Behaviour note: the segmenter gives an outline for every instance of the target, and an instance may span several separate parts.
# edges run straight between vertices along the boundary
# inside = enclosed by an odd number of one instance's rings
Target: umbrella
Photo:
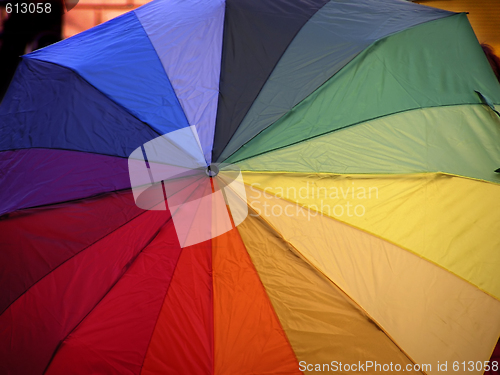
[[[397,0],[265,0],[157,0],[66,40],[24,56],[0,108],[0,370],[8,374],[290,374],[323,371],[351,372],[480,373],[499,365],[488,361],[500,333],[500,226],[499,174],[500,160],[500,88],[465,16]]]

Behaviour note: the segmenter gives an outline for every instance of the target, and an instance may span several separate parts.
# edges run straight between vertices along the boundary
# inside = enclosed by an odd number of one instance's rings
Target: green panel
[[[495,103],[500,103],[500,88],[464,13],[414,27],[376,42],[360,54],[328,81],[274,124],[263,131],[230,157],[227,161],[232,163],[368,120],[412,109],[459,104],[480,104],[481,101],[475,90],[480,92]]]
[[[414,110],[392,115],[343,129],[237,163],[242,170],[259,171],[278,171],[353,174],[365,173],[376,174],[435,172],[443,172],[500,183],[500,174],[494,172],[500,165],[500,117],[486,105],[456,105],[458,106],[437,107]]]
[[[356,56],[376,41],[416,25],[453,15],[453,13],[404,1],[396,2],[392,1],[366,0],[359,2],[352,2],[331,0],[315,14],[311,18],[302,28],[288,47],[246,115],[219,158],[219,160],[225,160],[253,137],[275,122],[322,85]]]

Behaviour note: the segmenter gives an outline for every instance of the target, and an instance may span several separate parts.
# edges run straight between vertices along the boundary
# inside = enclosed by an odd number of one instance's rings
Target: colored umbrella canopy
[[[0,370],[1,374],[282,374],[323,372],[400,372],[435,374],[447,371],[481,374],[496,364],[488,362],[500,334],[500,173],[500,87],[465,16],[398,0],[156,0],[104,24],[23,57],[0,109]]]

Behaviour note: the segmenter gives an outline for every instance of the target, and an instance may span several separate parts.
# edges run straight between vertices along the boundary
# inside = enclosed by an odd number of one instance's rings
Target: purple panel
[[[207,164],[210,165],[219,91],[219,84],[222,48],[222,39],[225,5],[223,0],[206,1],[202,0],[156,0],[138,9],[135,12],[149,37],[159,57],[190,124],[195,125]]]
[[[105,192],[130,188],[127,159],[123,158],[72,151],[41,149],[27,149],[29,150],[6,151],[0,153],[0,215],[20,209],[82,198]]]

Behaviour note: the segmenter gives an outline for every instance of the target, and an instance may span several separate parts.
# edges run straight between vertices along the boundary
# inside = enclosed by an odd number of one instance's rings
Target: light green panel
[[[375,43],[360,54],[326,83],[294,108],[274,124],[263,131],[230,157],[227,162],[233,163],[343,128],[383,116],[419,108],[461,104],[480,104],[481,100],[475,91],[479,91],[495,103],[500,103],[500,88],[464,13],[453,16],[414,27],[379,41]]]
[[[385,117],[347,128],[237,163],[242,170],[255,171],[279,171],[354,174],[364,173],[379,174],[432,172],[443,172],[500,183],[500,174],[494,172],[500,165],[500,117],[485,105],[461,105],[455,106],[429,108],[410,111]]]

